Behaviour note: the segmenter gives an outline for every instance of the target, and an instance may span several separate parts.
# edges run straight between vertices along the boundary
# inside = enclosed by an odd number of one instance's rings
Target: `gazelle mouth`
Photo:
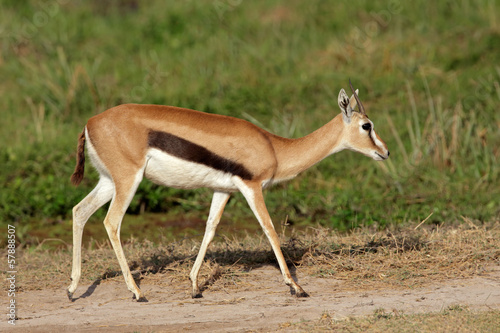
[[[384,156],[377,152],[374,153],[383,160],[389,159],[388,158],[388,156]]]

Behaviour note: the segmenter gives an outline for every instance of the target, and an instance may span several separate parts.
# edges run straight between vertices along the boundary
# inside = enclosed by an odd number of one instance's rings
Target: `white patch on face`
[[[148,150],[145,171],[145,176],[154,182],[165,186],[184,189],[192,189],[204,187],[210,188],[214,190],[226,192],[231,191],[237,191],[236,187],[231,180],[232,175],[212,168],[204,165],[187,161],[166,153],[157,149],[153,148]]]
[[[372,138],[375,143],[379,148],[385,150],[384,145],[378,138],[372,124],[372,129],[371,134],[370,132]]]
[[[371,125],[372,130],[369,132],[373,132],[374,125],[373,124],[369,119],[364,119],[359,121],[359,131],[361,134],[364,133],[368,134],[368,131],[364,130],[362,127],[363,124],[370,123]]]

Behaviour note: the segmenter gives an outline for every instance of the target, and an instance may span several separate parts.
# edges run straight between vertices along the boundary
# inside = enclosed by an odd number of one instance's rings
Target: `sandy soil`
[[[172,283],[168,288],[148,281],[148,277],[141,281],[141,288],[149,299],[149,303],[136,303],[132,298],[122,278],[107,279],[98,285],[80,285],[75,294],[75,302],[69,302],[63,285],[60,289],[32,291],[18,293],[18,320],[14,328],[4,320],[0,323],[0,331],[37,332],[85,331],[122,332],[175,332],[179,331],[202,332],[219,331],[234,332],[279,330],[283,323],[294,323],[306,320],[317,320],[325,313],[338,319],[354,316],[373,314],[374,310],[382,308],[389,312],[395,309],[401,313],[438,312],[452,305],[465,305],[474,310],[500,309],[500,267],[494,267],[489,274],[466,280],[451,280],[437,283],[424,288],[405,290],[382,289],[347,291],[343,282],[333,279],[308,276],[301,277],[299,282],[311,297],[302,299],[294,298],[283,283],[278,269],[272,266],[262,266],[232,280],[226,278],[224,283],[217,282],[205,291],[203,299],[191,299],[189,295],[189,281]],[[164,277],[168,282],[169,276],[165,273]]]

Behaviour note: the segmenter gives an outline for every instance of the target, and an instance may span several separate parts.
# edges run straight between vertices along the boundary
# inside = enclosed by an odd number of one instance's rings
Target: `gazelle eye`
[[[366,123],[362,125],[363,130],[369,131],[371,129],[371,125],[370,123]]]

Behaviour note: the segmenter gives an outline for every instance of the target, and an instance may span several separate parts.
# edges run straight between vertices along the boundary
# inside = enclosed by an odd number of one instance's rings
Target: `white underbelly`
[[[215,190],[228,192],[237,191],[236,187],[231,179],[232,175],[212,168],[205,165],[187,161],[153,148],[148,151],[147,158],[147,164],[145,170],[145,177],[158,184],[170,187],[185,189],[191,189],[205,187]]]

